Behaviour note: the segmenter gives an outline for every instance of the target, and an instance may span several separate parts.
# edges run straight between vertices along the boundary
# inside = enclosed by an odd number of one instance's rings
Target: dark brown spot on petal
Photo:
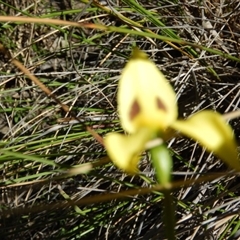
[[[140,106],[138,102],[136,101],[138,100],[134,100],[134,101],[131,107],[130,114],[130,120],[133,120],[139,113],[141,109],[140,110]]]
[[[167,112],[166,106],[164,105],[162,101],[158,98],[157,99],[157,108],[166,112]]]

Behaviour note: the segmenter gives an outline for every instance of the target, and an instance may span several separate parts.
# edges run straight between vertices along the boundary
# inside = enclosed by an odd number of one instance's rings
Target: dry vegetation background
[[[62,103],[70,106],[72,113],[79,117],[80,122],[73,119],[52,98],[47,96],[44,92],[9,61],[4,54],[0,55],[0,133],[1,137],[0,174],[0,235],[2,239],[163,239],[162,208],[162,192],[154,192],[150,194],[128,194],[127,198],[118,198],[117,193],[128,190],[137,190],[143,187],[149,188],[157,183],[147,155],[145,154],[141,163],[142,176],[128,176],[119,171],[110,163],[103,146],[85,127],[88,126],[102,137],[110,131],[121,131],[116,111],[116,94],[119,75],[131,52],[132,46],[136,45],[147,53],[169,79],[178,96],[179,116],[184,118],[202,109],[211,109],[224,113],[238,110],[240,105],[240,4],[239,0],[191,1],[178,0],[172,1],[119,0],[93,1],[78,1],[10,0],[0,2],[0,16],[22,16],[77,21],[114,26],[118,28],[145,32],[149,31],[164,36],[180,39],[221,51],[222,54],[154,38],[132,34],[75,27],[15,22],[0,22],[0,42],[20,62],[55,94]],[[213,179],[173,190],[176,207],[176,239],[238,239],[240,228],[239,175],[225,175]],[[229,171],[219,159],[208,153],[194,142],[179,137],[168,142],[174,158],[173,181],[197,179],[201,176]],[[230,121],[239,142],[240,136],[240,126],[239,119]],[[83,165],[85,163],[93,163],[93,165]]]

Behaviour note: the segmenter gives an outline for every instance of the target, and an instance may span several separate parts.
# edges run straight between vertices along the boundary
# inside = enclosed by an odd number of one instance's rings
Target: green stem
[[[168,240],[175,240],[175,206],[173,200],[173,196],[172,198],[171,192],[170,190],[166,190],[162,193],[164,193],[164,214],[165,232],[166,236]]]
[[[171,194],[171,190],[169,188],[169,184],[171,180],[172,162],[172,158],[167,147],[163,144],[160,145],[155,147],[150,150],[153,165],[155,169],[157,178],[159,183],[163,185],[165,188],[164,192],[163,190],[164,198],[164,216],[163,218],[165,225],[166,236],[168,240],[175,240],[175,207],[173,202],[173,198]]]

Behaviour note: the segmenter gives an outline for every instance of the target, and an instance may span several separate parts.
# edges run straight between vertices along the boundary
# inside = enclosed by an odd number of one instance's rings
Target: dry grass
[[[240,1],[150,1],[138,0],[141,8],[134,5],[135,1],[100,1],[101,5],[94,1],[71,1],[61,1],[17,1],[9,0],[7,4],[0,0],[0,15],[19,16],[45,16],[49,18],[100,24],[136,30],[147,30],[160,35],[174,38],[173,33],[180,39],[223,52],[223,56],[201,49],[148,37],[120,33],[113,31],[52,25],[6,22],[0,24],[0,41],[11,53],[17,59],[54,93],[62,103],[68,105],[73,113],[80,119],[80,123],[72,118],[50,97],[13,65],[2,55],[0,59],[0,120],[1,146],[4,151],[0,156],[0,168],[1,176],[0,185],[1,196],[0,237],[4,239],[163,239],[162,208],[162,193],[157,191],[150,194],[129,194],[127,198],[115,199],[114,194],[127,190],[137,190],[142,187],[149,188],[155,184],[156,180],[147,155],[144,155],[141,164],[142,176],[131,177],[121,173],[109,161],[103,147],[86,129],[87,125],[101,136],[113,130],[121,131],[116,112],[116,89],[119,75],[130,54],[133,44],[146,51],[168,78],[177,92],[180,117],[185,117],[202,109],[213,109],[222,113],[239,110],[240,88],[240,19]],[[221,161],[191,141],[183,138],[177,138],[168,142],[174,157],[173,181],[196,179],[216,173],[227,173],[220,177],[174,190],[177,223],[176,228],[177,239],[238,239],[236,232],[240,229],[239,208],[239,175],[231,175]],[[240,128],[239,119],[230,121],[239,142],[240,136]],[[134,23],[129,22],[121,17],[120,13]],[[232,60],[229,56],[235,57],[238,61]],[[102,196],[109,196],[103,202]],[[142,28],[133,24],[142,24]],[[75,201],[80,201],[78,206]]]

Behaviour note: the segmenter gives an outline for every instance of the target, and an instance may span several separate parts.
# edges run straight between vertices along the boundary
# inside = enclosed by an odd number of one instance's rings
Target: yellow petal
[[[129,136],[117,133],[111,133],[106,136],[104,140],[104,144],[108,154],[110,158],[117,167],[126,172],[132,174],[136,174],[138,171],[138,163],[140,158],[139,156],[144,149],[146,143],[151,137],[149,130],[143,129],[137,133],[133,135],[129,135]]]
[[[169,126],[177,117],[177,110],[175,93],[169,83],[153,62],[149,60],[146,54],[135,48],[131,58],[123,70],[120,80],[117,101],[118,99],[118,109],[122,126],[127,132],[132,133],[143,127],[146,127],[154,130],[158,129],[163,130]]]
[[[237,149],[237,145],[231,127],[226,123],[221,115],[215,112],[211,111],[203,111],[194,115],[188,119],[184,121],[177,121],[170,126],[177,130],[199,142],[202,145],[222,159],[227,165],[236,170],[240,171],[240,163],[238,157]]]

